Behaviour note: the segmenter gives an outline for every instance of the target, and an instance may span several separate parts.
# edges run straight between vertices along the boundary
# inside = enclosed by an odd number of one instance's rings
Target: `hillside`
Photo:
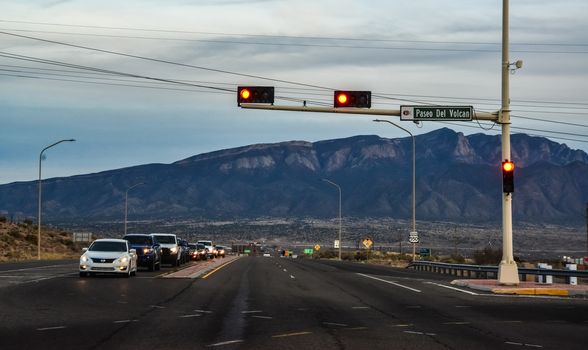
[[[22,260],[31,260],[37,258],[37,238],[38,236],[36,227],[30,223],[8,223],[5,217],[0,216],[0,262]],[[73,242],[71,233],[55,229],[50,229],[44,228],[42,231],[42,239],[41,252],[43,260],[50,259],[68,259],[79,258],[82,249]]]
[[[320,180],[327,177],[342,187],[343,211],[346,216],[406,219],[411,215],[411,138],[389,139],[373,136],[356,136],[349,138],[316,142],[295,141],[272,144],[259,144],[198,155],[170,164],[150,164],[84,175],[44,180],[44,209],[47,221],[123,220],[125,190],[140,181],[147,184],[134,188],[129,195],[129,217],[137,219],[252,217],[332,217],[337,210],[337,189]],[[500,137],[481,134],[466,135],[445,128],[416,136],[417,186],[417,219],[424,220],[500,223],[501,206]],[[584,222],[585,204],[588,200],[588,154],[540,137],[518,134],[512,136],[512,156],[517,165],[513,207],[515,220],[525,222],[579,224]],[[36,212],[37,182],[20,182],[0,186],[0,213],[34,217]]]

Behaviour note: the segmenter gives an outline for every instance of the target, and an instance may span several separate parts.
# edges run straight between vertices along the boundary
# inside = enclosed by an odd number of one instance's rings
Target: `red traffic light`
[[[371,91],[334,91],[334,108],[344,107],[367,108],[371,108]]]
[[[507,172],[511,172],[514,171],[514,167],[515,167],[513,162],[509,161],[505,161],[501,163],[503,164],[502,165],[503,171]]]
[[[238,105],[242,103],[257,103],[274,104],[274,87],[264,86],[239,86],[237,91]]]
[[[509,160],[506,160],[502,162],[503,193],[513,193],[514,191],[514,170],[515,166],[513,162]]]

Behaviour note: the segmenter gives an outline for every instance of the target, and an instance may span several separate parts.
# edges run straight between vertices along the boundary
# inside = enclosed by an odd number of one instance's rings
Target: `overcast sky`
[[[148,163],[169,163],[200,153],[250,144],[298,140],[314,141],[365,134],[393,137],[408,136],[402,131],[362,116],[243,110],[236,106],[236,86],[261,84],[276,86],[276,94],[293,100],[278,100],[275,104],[330,104],[333,96],[328,88],[369,90],[389,98],[374,98],[372,107],[397,109],[400,104],[428,103],[473,105],[477,110],[496,111],[500,106],[501,26],[502,0],[450,1],[426,0],[399,1],[303,0],[291,1],[192,0],[4,1],[0,2],[0,57],[0,183],[37,179],[39,151],[57,140],[75,138],[77,142],[61,144],[47,151],[47,158],[43,163],[43,178],[76,175]],[[588,149],[588,2],[584,0],[512,0],[511,5],[511,62],[522,59],[525,66],[510,77],[513,115],[513,131],[542,135],[575,148]],[[412,122],[401,122],[416,135],[447,126],[467,134],[483,132],[496,135],[500,128],[487,123],[465,122],[447,124],[428,122],[418,129]],[[190,86],[87,70],[100,69],[139,76],[189,82]],[[160,62],[114,54],[119,53],[170,62]]]

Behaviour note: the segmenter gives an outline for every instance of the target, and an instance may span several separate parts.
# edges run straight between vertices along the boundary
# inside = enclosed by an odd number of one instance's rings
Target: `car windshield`
[[[176,240],[174,236],[164,235],[155,235],[156,238],[159,243],[168,244],[175,244],[176,242]]]
[[[115,252],[123,252],[127,251],[127,246],[124,242],[104,241],[98,241],[96,242],[95,242],[90,246],[89,251],[94,251]]]
[[[130,244],[139,245],[151,245],[152,243],[152,238],[148,236],[125,236],[124,239],[128,241],[129,241]]]
[[[201,243],[199,243],[196,245],[197,249],[205,249],[205,245]]]

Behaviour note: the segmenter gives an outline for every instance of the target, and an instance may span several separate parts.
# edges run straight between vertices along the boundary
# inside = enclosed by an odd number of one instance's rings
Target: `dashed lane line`
[[[213,344],[207,345],[207,347],[215,347],[227,345],[239,343],[241,343],[245,340],[229,340],[231,341],[226,341]]]
[[[301,332],[296,332],[273,335],[272,338],[279,338],[297,336],[299,336],[311,334],[313,333],[308,331],[303,331]]]
[[[422,291],[418,289],[410,287],[394,282],[371,276],[360,273],[357,273],[357,275],[359,275],[363,277],[369,278],[380,281],[386,283],[394,285],[398,287],[404,288],[408,290],[410,290],[414,292],[421,293]]]
[[[330,322],[321,322],[325,325],[334,326],[344,327],[348,327],[348,325],[346,324]]]
[[[273,317],[268,316],[254,315],[250,317],[253,317],[251,318],[267,319],[273,319]]]
[[[64,329],[67,327],[65,326],[56,326],[52,327],[47,327],[41,328],[37,328],[37,331],[46,331],[55,330]]]
[[[199,317],[203,315],[201,314],[186,314],[188,315],[183,315],[177,317],[179,318],[188,318]]]

